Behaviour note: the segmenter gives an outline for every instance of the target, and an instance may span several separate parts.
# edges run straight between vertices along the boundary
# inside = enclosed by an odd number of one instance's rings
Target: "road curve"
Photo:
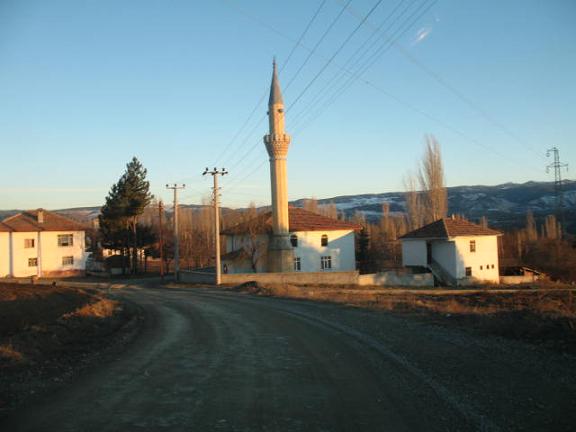
[[[174,289],[141,286],[123,290],[119,295],[139,304],[144,310],[146,319],[141,334],[122,353],[98,366],[63,389],[32,406],[24,407],[0,422],[0,430],[21,431],[309,431],[358,431],[567,430],[574,424],[575,390],[575,359],[520,344],[439,327],[389,314],[335,305],[259,297],[207,289]]]

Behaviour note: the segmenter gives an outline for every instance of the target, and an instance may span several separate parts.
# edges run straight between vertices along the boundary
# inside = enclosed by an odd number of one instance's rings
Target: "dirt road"
[[[121,290],[118,294],[142,306],[146,317],[143,331],[126,350],[101,364],[62,390],[17,411],[0,422],[0,430],[21,431],[308,431],[548,430],[573,430],[576,423],[576,358],[515,342],[442,327],[389,313],[328,304],[260,297],[208,289],[167,289],[150,285]]]

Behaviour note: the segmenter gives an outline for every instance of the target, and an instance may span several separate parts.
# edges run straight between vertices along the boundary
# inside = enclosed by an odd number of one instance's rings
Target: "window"
[[[62,235],[58,235],[58,246],[61,247],[66,247],[73,246],[73,234],[60,234]]]
[[[28,261],[28,266],[31,267],[37,267],[38,263],[38,259],[36,258],[29,258]]]
[[[74,257],[72,256],[65,256],[63,257],[62,258],[62,265],[73,265],[74,263]]]
[[[494,264],[493,265],[492,263],[491,268],[494,269]]]
[[[35,239],[25,239],[24,242],[24,248],[34,248],[35,246]]]
[[[297,235],[294,234],[290,236],[290,240],[292,247],[297,247],[298,245],[298,239]]]
[[[483,270],[483,266],[480,266],[480,270]]]
[[[331,269],[332,267],[331,260],[331,256],[322,256],[321,259],[321,269],[324,270]]]
[[[476,244],[475,240],[470,240],[470,244],[469,242],[470,248],[470,252],[476,252]]]
[[[471,277],[472,275],[472,268],[470,267],[466,267],[465,269],[465,273],[466,277]]]
[[[301,258],[299,257],[294,257],[294,271],[301,271]]]
[[[323,236],[322,234],[321,241],[321,246],[327,246],[328,244],[328,237],[325,233]]]

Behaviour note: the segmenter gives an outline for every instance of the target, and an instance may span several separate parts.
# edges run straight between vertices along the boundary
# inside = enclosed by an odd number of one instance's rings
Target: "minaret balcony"
[[[291,139],[290,135],[286,134],[269,134],[265,135],[264,140],[266,144],[273,144],[278,143],[280,144],[285,142],[289,143]]]

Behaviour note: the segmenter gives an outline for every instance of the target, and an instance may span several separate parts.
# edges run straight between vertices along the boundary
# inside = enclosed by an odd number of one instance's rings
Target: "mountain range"
[[[531,181],[523,184],[509,183],[492,186],[459,186],[447,188],[450,214],[461,214],[473,221],[485,215],[492,227],[509,228],[523,226],[527,212],[532,211],[537,221],[542,220],[546,215],[553,214],[557,208],[554,182],[537,182]],[[405,213],[405,192],[390,192],[386,193],[348,195],[316,200],[319,205],[334,204],[339,212],[350,218],[357,212],[362,212],[369,221],[376,221],[382,216],[382,204],[388,203],[391,216],[398,216]],[[562,186],[567,227],[570,232],[576,232],[576,181],[565,181]],[[90,221],[98,216],[100,207],[82,207],[55,210],[80,221]],[[0,210],[0,220],[18,212],[18,210]],[[307,199],[299,199],[289,203],[297,207],[303,207]],[[200,209],[203,205],[182,205],[181,208]],[[223,208],[224,212],[231,209]]]

